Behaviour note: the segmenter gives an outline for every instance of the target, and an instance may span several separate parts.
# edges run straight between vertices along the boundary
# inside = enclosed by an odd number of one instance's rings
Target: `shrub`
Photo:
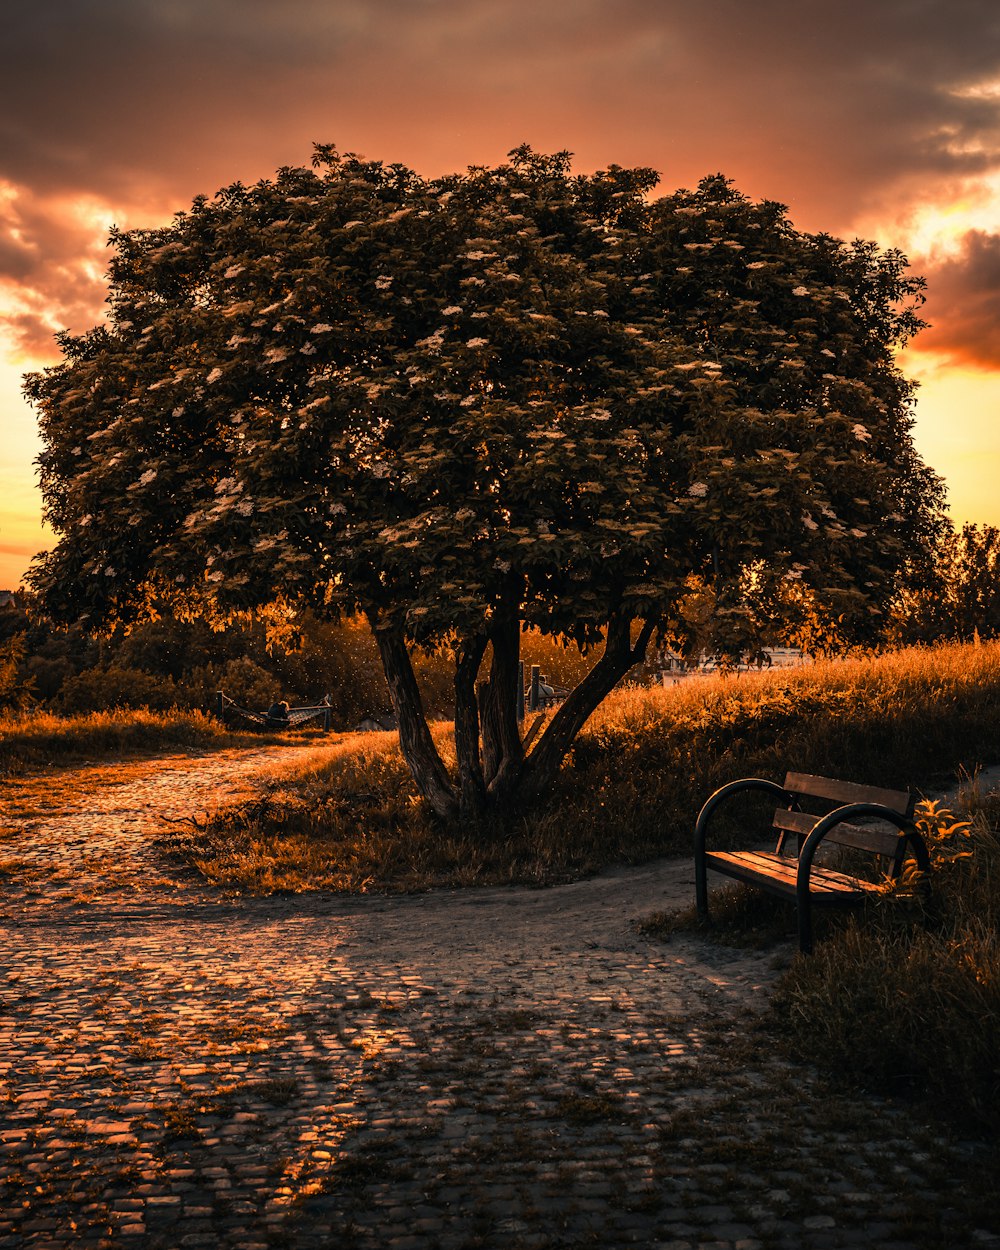
[[[127,708],[146,708],[156,710],[165,710],[177,704],[177,690],[171,677],[155,675],[135,669],[112,666],[86,669],[65,680],[57,701],[58,709],[66,713],[80,713]]]

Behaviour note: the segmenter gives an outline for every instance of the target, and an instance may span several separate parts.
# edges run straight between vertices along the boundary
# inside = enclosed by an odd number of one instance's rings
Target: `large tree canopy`
[[[547,784],[587,715],[642,655],[655,630],[673,619],[693,575],[711,584],[718,613],[740,620],[750,570],[757,594],[806,593],[857,632],[885,608],[899,567],[937,527],[941,488],[911,443],[910,391],[893,353],[918,326],[920,287],[900,253],[795,231],[780,204],[751,202],[720,176],[654,201],[655,172],[614,167],[587,177],[572,174],[568,155],[514,150],[507,164],[436,179],[318,147],[312,169],[282,169],[273,180],[228,187],[158,229],[113,233],[108,324],[61,340],[65,362],[26,381],[46,442],[40,462],[49,522],[62,537],[31,576],[52,614],[63,619],[128,620],[156,598],[202,602],[221,615],[281,600],[332,615],[364,611],[374,628],[399,716],[402,746],[423,794],[445,816],[536,793]],[[603,655],[525,757],[514,713],[519,633],[526,624],[586,647],[604,639]],[[413,646],[450,646],[456,659],[456,779],[440,761],[423,716],[408,654]]]

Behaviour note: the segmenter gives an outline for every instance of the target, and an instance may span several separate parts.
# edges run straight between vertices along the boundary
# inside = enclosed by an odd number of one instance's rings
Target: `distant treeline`
[[[211,709],[218,689],[245,707],[262,710],[281,697],[293,704],[309,704],[329,695],[336,728],[350,728],[367,715],[389,712],[391,702],[376,648],[365,620],[358,618],[334,624],[307,615],[298,622],[295,639],[269,647],[264,624],[256,621],[215,631],[205,622],[161,618],[107,638],[76,629],[54,630],[34,613],[27,595],[0,591],[0,707],[39,706],[58,713],[73,714],[122,708]],[[934,568],[917,570],[886,616],[884,646],[1000,638],[1000,531],[991,526],[967,525],[942,539]],[[553,683],[572,688],[595,660],[531,632],[522,640],[525,664],[538,664]],[[452,710],[452,668],[434,655],[417,655],[415,666],[427,710],[447,718]],[[698,645],[712,651],[710,631]]]
[[[334,728],[351,728],[367,715],[390,712],[391,704],[378,653],[366,622],[360,617],[334,625],[307,616],[298,623],[297,636],[284,645],[269,645],[263,623],[233,625],[218,633],[203,621],[181,621],[165,617],[135,627],[130,633],[97,638],[79,629],[57,630],[34,618],[28,598],[17,593],[0,610],[0,708],[38,706],[57,713],[74,714],[123,708],[211,710],[219,689],[245,708],[264,709],[280,697],[293,705],[314,703],[328,695],[332,704]],[[593,661],[536,635],[525,638],[525,662],[540,664],[545,673],[561,684],[574,685]],[[416,656],[415,667],[427,708],[434,713],[449,716],[452,702],[452,668],[434,656]]]

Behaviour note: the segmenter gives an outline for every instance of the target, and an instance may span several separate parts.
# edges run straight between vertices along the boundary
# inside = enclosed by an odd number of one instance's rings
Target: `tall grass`
[[[971,824],[932,841],[933,907],[929,914],[915,915],[890,895],[861,921],[853,920],[816,948],[814,956],[797,958],[782,980],[772,1005],[773,1016],[795,1053],[883,1090],[908,1090],[927,1097],[954,1116],[994,1131],[1000,1111],[1000,795],[972,802]]]
[[[548,883],[586,874],[614,862],[636,862],[665,854],[690,852],[694,816],[709,793],[732,778],[754,774],[780,779],[788,768],[884,785],[928,789],[1000,756],[1000,644],[907,651],[872,659],[822,663],[797,670],[696,679],[670,690],[625,689],[612,696],[587,725],[546,803],[506,823],[444,829],[423,809],[391,736],[350,739],[332,757],[273,787],[264,801],[223,814],[182,851],[211,878],[259,890],[280,888],[407,889],[480,883]],[[446,759],[452,749],[446,726],[435,731]]]
[[[147,710],[118,709],[66,717],[40,711],[6,712],[0,722],[0,776],[10,776],[51,765],[123,754],[148,754],[163,750],[189,748],[219,748],[248,742],[248,737],[228,731],[214,719],[201,712],[176,710],[156,712]]]

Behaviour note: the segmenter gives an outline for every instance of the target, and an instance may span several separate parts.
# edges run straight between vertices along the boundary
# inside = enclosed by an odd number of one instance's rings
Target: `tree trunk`
[[[437,815],[446,820],[454,820],[459,814],[458,797],[431,737],[409,654],[401,633],[395,630],[377,627],[375,618],[369,617],[380,654],[398,723],[401,750],[420,793]]]
[[[484,779],[493,805],[503,806],[517,786],[524,760],[520,731],[517,719],[517,687],[519,679],[520,637],[520,617],[514,612],[494,618],[489,634],[493,652],[489,680],[481,691]]]
[[[458,775],[460,812],[463,817],[472,817],[481,813],[486,805],[486,789],[480,755],[480,721],[476,685],[479,668],[487,645],[488,638],[484,635],[462,642],[457,649],[455,681],[455,745]]]
[[[609,623],[606,647],[601,659],[561,705],[524,764],[518,799],[525,802],[537,801],[552,784],[570,746],[590,715],[632,667],[643,659],[655,628],[652,623],[644,623],[634,647],[631,642],[631,620],[613,619]]]

